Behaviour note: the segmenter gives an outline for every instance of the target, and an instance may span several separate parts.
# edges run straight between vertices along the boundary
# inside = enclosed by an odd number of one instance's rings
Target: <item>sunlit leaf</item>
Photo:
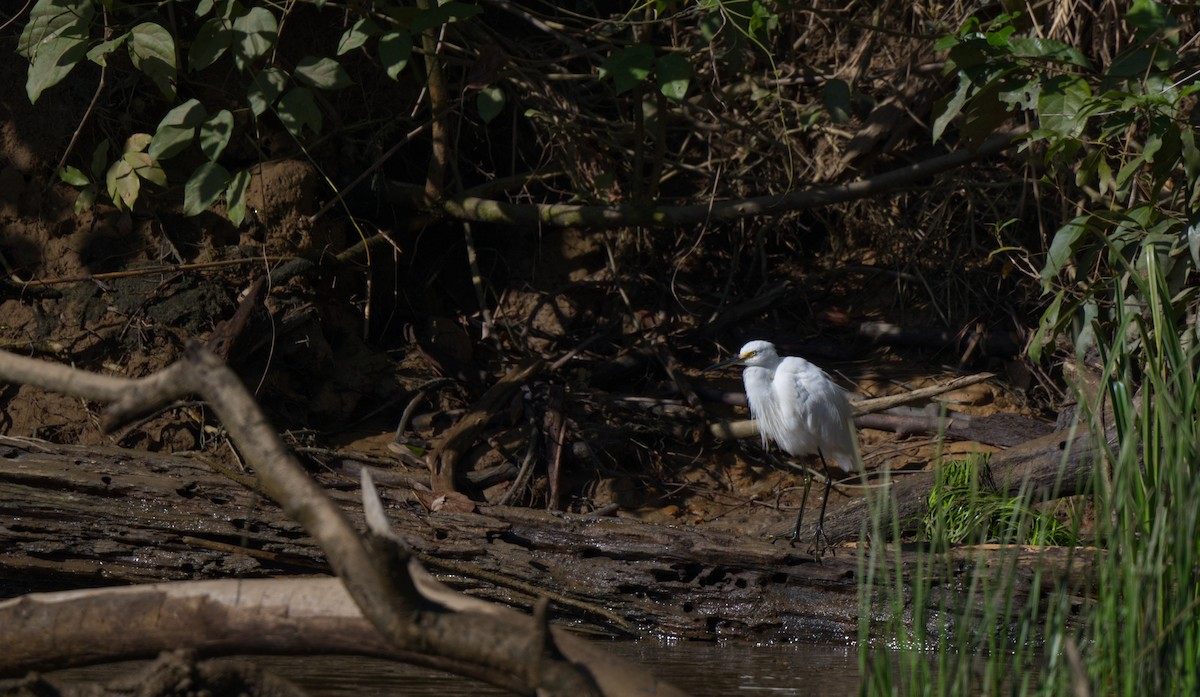
[[[141,180],[136,176],[133,164],[123,157],[114,162],[106,174],[106,183],[109,196],[118,209],[130,209],[136,201],[140,190]]]
[[[127,32],[115,38],[101,43],[86,52],[87,58],[98,65],[107,66],[107,56],[125,44],[126,40],[130,37],[130,33]]]
[[[95,10],[91,0],[39,0],[31,10],[29,19],[18,41],[18,52],[30,60],[26,83],[26,92],[31,103],[35,103],[43,92],[63,80],[86,54],[89,33]]]
[[[259,72],[253,78],[247,92],[247,101],[254,116],[260,116],[267,111],[288,85],[288,77],[283,71],[272,67]]]
[[[233,175],[225,192],[227,217],[235,225],[240,225],[245,217],[247,206],[247,198],[246,193],[251,179],[249,171],[243,170]]]
[[[58,174],[61,181],[73,186],[85,186],[91,182],[82,171],[75,167],[71,166],[65,166],[59,169]]]
[[[205,68],[213,64],[231,47],[234,35],[231,22],[223,18],[215,17],[204,22],[198,30],[196,36],[188,50],[188,60],[189,70],[194,72]]]
[[[234,121],[232,113],[227,110],[222,110],[200,124],[198,133],[200,148],[209,160],[216,160],[228,144],[233,131]]]
[[[494,86],[481,89],[478,94],[476,100],[476,106],[481,119],[486,123],[489,123],[501,112],[506,101],[506,97],[504,91],[499,87]]]
[[[98,187],[94,184],[88,186],[81,190],[73,206],[74,213],[77,215],[84,211],[91,209],[99,193]]]
[[[413,43],[411,35],[407,32],[390,32],[381,36],[378,47],[378,51],[381,62],[385,67],[387,75],[394,80],[398,79],[398,75],[402,72],[407,65],[412,53]]]
[[[418,33],[435,28],[454,20],[462,20],[478,14],[482,12],[482,7],[463,3],[451,0],[442,4],[420,12],[412,22],[409,28],[411,32]]]
[[[679,54],[669,53],[659,58],[656,63],[655,70],[661,93],[668,98],[680,103],[686,95],[692,75],[692,68],[687,58]]]
[[[850,120],[851,114],[851,89],[849,84],[843,80],[837,79],[829,79],[825,84],[823,91],[823,99],[825,107],[831,119],[836,123],[844,123]]]
[[[175,84],[177,76],[176,57],[174,39],[164,27],[151,22],[144,22],[133,27],[129,43],[129,50],[134,67],[148,76],[165,96],[172,99],[175,95]]]
[[[350,76],[337,61],[327,57],[321,58],[307,56],[299,60],[293,73],[294,77],[300,82],[316,88],[328,90],[338,90],[349,86],[352,82]]]
[[[639,44],[616,51],[603,62],[600,68],[600,75],[602,79],[609,78],[613,80],[617,94],[621,94],[633,88],[647,79],[653,66],[653,48],[647,44]]]
[[[149,145],[148,151],[151,157],[157,160],[167,159],[181,152],[192,140],[195,134],[195,127],[202,123],[207,112],[197,99],[191,99],[169,111],[160,122]]]
[[[194,216],[208,209],[224,191],[229,180],[229,175],[225,168],[212,161],[204,163],[194,171],[184,188],[184,202],[183,213],[188,216]]]
[[[1047,255],[1046,261],[1040,273],[1043,283],[1048,282],[1058,276],[1065,267],[1074,253],[1077,244],[1089,227],[1090,216],[1084,215],[1075,218],[1063,226],[1056,232]]]
[[[134,133],[127,138],[123,148],[123,153],[144,153],[153,138],[150,134],[142,133]]]
[[[1063,136],[1076,137],[1082,132],[1087,120],[1080,116],[1081,109],[1091,95],[1091,88],[1083,78],[1071,75],[1058,75],[1042,82],[1037,108],[1040,126],[1053,131]]]
[[[276,107],[276,111],[281,121],[292,135],[299,137],[306,125],[314,132],[320,132],[322,124],[322,116],[311,91],[306,88],[300,87],[291,90],[281,97]]]
[[[167,186],[167,178],[164,170],[158,162],[151,160],[149,156],[145,153],[131,153],[124,156],[132,158],[136,161],[135,171],[141,179],[147,181],[164,188]]]
[[[268,10],[262,7],[255,7],[233,21],[232,46],[237,67],[242,70],[246,69],[254,60],[266,54],[275,43],[278,37],[278,25],[275,16]]]
[[[1054,334],[1056,329],[1061,323],[1061,314],[1065,291],[1059,291],[1039,321],[1039,327],[1031,338],[1028,347],[1028,353],[1033,362],[1039,362],[1044,348]]]
[[[364,18],[357,21],[343,33],[337,48],[337,55],[341,55],[363,46],[368,41],[370,37],[378,35],[381,31],[378,25],[369,18]]]

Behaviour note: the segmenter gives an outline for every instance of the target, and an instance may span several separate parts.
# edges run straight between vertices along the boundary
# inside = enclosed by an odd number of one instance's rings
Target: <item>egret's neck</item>
[[[774,367],[769,368],[761,366],[747,366],[743,372],[743,379],[748,397],[752,403],[755,396],[770,394],[771,386],[774,376]],[[752,404],[752,408],[760,408]]]

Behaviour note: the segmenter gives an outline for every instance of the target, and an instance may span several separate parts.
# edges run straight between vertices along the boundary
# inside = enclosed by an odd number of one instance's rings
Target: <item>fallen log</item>
[[[539,596],[549,597],[551,617],[611,635],[649,634],[697,639],[738,638],[762,641],[847,641],[857,638],[860,608],[857,587],[860,570],[854,549],[844,549],[818,563],[798,546],[699,526],[659,526],[625,518],[564,515],[504,506],[482,507],[478,513],[428,512],[406,488],[382,488],[389,522],[413,547],[420,559],[446,582],[475,596],[531,609]],[[0,572],[9,579],[36,574],[79,585],[171,579],[248,578],[312,571],[325,563],[315,543],[270,502],[215,473],[200,459],[38,443],[6,438],[0,441],[0,562]],[[334,469],[318,477],[357,529],[364,527],[356,491],[346,490],[356,478]],[[852,499],[826,522],[830,535],[857,537],[865,499]],[[1016,583],[1021,595],[1035,591],[1032,569]],[[904,479],[896,487],[907,487],[919,499],[917,488]],[[1065,576],[1043,572],[1043,584]],[[1010,555],[996,550],[989,564]],[[973,566],[961,564],[958,573],[969,575]],[[791,514],[780,513],[781,528]]]

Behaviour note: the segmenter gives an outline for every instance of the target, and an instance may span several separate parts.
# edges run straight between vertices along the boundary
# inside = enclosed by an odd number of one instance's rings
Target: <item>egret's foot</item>
[[[836,556],[835,548],[824,531],[823,525],[818,525],[812,544],[807,551],[819,560],[823,557],[826,551],[829,551],[832,555]]]

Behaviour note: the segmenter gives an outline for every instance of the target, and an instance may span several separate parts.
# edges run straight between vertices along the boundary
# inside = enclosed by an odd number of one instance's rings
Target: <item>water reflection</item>
[[[718,644],[687,642],[609,642],[603,647],[643,666],[696,697],[736,694],[782,696],[819,694],[823,697],[850,697],[860,692],[856,648],[830,645],[782,645],[757,647],[749,644]],[[399,694],[421,697],[464,695],[487,697],[512,694],[479,682],[432,670],[382,660],[340,656],[294,657],[254,657],[248,659],[300,685],[314,697],[381,697]],[[61,671],[55,677],[82,682],[105,682],[133,672],[140,664],[135,662]]]
[[[819,694],[823,697],[848,697],[859,694],[859,683],[856,648],[843,646],[801,645],[756,646],[744,644],[613,642],[604,645],[611,652],[635,661],[677,686],[698,697],[732,694],[781,696]],[[340,657],[294,658],[254,658],[258,663],[298,683],[316,697],[372,697],[399,693],[423,697],[471,693],[475,697],[510,694],[486,685],[431,670],[378,660]]]

